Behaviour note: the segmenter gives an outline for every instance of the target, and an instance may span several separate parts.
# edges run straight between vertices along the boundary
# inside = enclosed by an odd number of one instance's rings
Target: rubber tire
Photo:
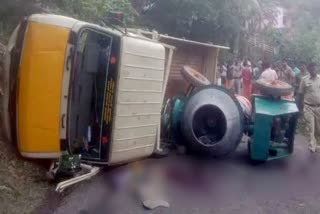
[[[195,87],[198,87],[210,85],[211,83],[207,78],[200,73],[194,69],[191,69],[193,68],[187,66],[183,66],[182,70],[181,71],[182,76],[191,84]],[[194,75],[195,73],[198,77],[198,78]]]
[[[182,121],[181,131],[188,148],[192,151],[198,153],[203,153],[211,156],[220,158],[221,157],[227,156],[235,151],[240,142],[243,135],[244,130],[243,126],[244,122],[244,116],[240,105],[236,97],[223,87],[215,86],[212,85],[200,88],[193,93],[186,104],[184,113]],[[193,127],[193,120],[195,116],[197,111],[201,108],[208,105],[212,105],[222,111],[225,117],[226,121],[226,130],[222,139],[218,142],[212,145],[208,146],[203,145],[198,139],[195,135]]]
[[[262,79],[255,81],[256,88],[260,91],[260,93],[264,95],[277,97],[286,96],[290,95],[293,91],[294,90],[292,86],[286,83],[281,81],[280,81],[285,85],[276,87],[269,84],[264,80],[260,80]]]
[[[171,113],[173,108],[172,105],[173,101],[170,97],[166,102],[161,111],[161,129],[165,131],[167,131],[167,130],[169,126]]]

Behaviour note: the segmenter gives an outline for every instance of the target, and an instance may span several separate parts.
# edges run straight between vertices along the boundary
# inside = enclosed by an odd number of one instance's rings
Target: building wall
[[[291,25],[291,19],[289,11],[285,8],[281,7],[277,7],[276,9],[277,13],[274,15],[276,15],[275,19],[275,23],[272,24],[272,27],[276,29],[289,28]],[[267,19],[263,21],[264,25],[268,25],[269,23],[269,21]]]

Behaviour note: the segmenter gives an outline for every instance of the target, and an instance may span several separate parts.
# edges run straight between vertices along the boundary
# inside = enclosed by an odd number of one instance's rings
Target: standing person
[[[228,64],[226,74],[227,72],[226,81],[226,88],[230,90],[231,88],[232,90],[233,82],[233,64]]]
[[[295,74],[291,67],[290,67],[286,61],[283,64],[283,69],[282,67],[281,75],[280,79],[285,82],[291,85],[295,84],[294,83],[295,78]]]
[[[282,80],[285,82],[289,84],[294,87],[295,79],[295,74],[293,70],[288,64],[286,61],[283,63]],[[286,96],[287,99],[293,99],[294,97],[294,90],[290,95]]]
[[[297,95],[301,82],[304,77],[308,75],[307,70],[307,68],[305,64],[302,64],[299,70],[300,71],[299,73],[295,75],[295,82],[294,86],[296,95]]]
[[[250,100],[252,91],[252,80],[253,76],[251,67],[248,63],[248,61],[245,61],[244,64],[244,68],[242,69],[243,87],[243,96]]]
[[[250,68],[251,66],[252,68],[252,64],[249,58],[245,58],[247,59],[245,60]]]
[[[225,63],[222,63],[220,66],[221,80],[221,82],[222,86],[226,86],[226,79],[227,73],[227,69],[225,65]]]
[[[307,127],[309,146],[309,150],[312,152],[316,152],[317,148],[319,151],[320,139],[320,82],[320,77],[317,73],[315,63],[308,64],[308,70],[310,75],[308,75],[303,78],[299,88],[299,94],[301,98],[299,105],[300,109],[304,109],[304,115]]]
[[[260,78],[261,79],[263,79],[269,81],[273,81],[278,80],[278,76],[276,71],[271,68],[271,64],[268,62],[264,62],[262,65],[263,70],[264,70],[261,75]]]
[[[221,74],[222,73],[220,68],[221,66],[221,64],[218,68],[218,72],[216,73],[217,85],[220,86],[222,85]]]
[[[261,74],[262,67],[262,63],[260,60],[255,66],[254,64],[253,71],[253,77],[255,80],[259,79],[259,78]]]
[[[258,61],[256,65],[253,66],[253,81],[255,81],[259,79],[262,72],[262,62],[260,61]],[[257,90],[256,89],[255,84],[252,84],[252,93],[256,93]]]
[[[240,95],[241,87],[241,82],[242,72],[241,65],[240,61],[237,60],[233,66],[233,86],[235,94],[236,94]]]
[[[296,75],[300,73],[301,71],[296,65],[293,69],[293,71],[295,74]]]

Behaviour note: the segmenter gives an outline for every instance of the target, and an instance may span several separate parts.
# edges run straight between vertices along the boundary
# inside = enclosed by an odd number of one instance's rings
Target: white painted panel
[[[149,136],[138,138],[132,139],[125,141],[117,141],[115,142],[114,151],[116,151],[118,152],[127,150],[131,148],[143,147],[147,146],[154,145],[153,143],[156,139],[156,138],[155,134],[154,136]]]
[[[163,73],[158,71],[148,69],[144,69],[133,67],[125,67],[123,71],[123,78],[126,77],[142,78],[153,79],[163,79]]]
[[[124,44],[123,48],[123,52],[126,56],[126,58],[129,54],[127,53],[133,53],[138,55],[142,55],[152,57],[159,59],[165,59],[165,51],[163,46],[159,43],[131,37],[123,37]]]
[[[114,134],[114,138],[118,140],[125,139],[129,139],[127,138],[133,139],[140,136],[147,136],[156,135],[156,129],[157,125],[156,123],[154,124],[147,124],[139,126],[132,127],[128,126],[124,127],[119,127],[115,130]]]
[[[162,95],[161,91],[157,92],[144,92],[126,91],[121,91],[123,92],[119,92],[119,97],[118,99],[120,103],[129,102],[143,102],[147,103],[148,102],[159,102],[159,99],[160,101]],[[144,107],[143,105],[142,107]]]
[[[134,67],[142,68],[156,72],[162,73],[164,73],[160,71],[163,69],[164,63],[164,59],[153,58],[148,56],[149,55],[139,55],[127,54],[126,58],[122,61],[123,65],[126,67],[136,68]],[[143,65],[142,66],[141,61],[143,61]]]
[[[137,126],[141,125],[150,124],[154,124],[159,122],[160,114],[161,113],[154,115],[143,115],[133,116],[129,117],[117,116],[117,121],[116,119],[115,124],[116,128],[119,127]]]
[[[112,155],[110,160],[109,164],[113,164],[124,163],[144,157],[148,156],[152,154],[154,149],[154,145],[156,143],[154,143],[151,145],[147,146],[130,148],[130,149],[123,151],[113,151],[111,155]]]
[[[159,81],[159,79],[154,80],[146,79],[142,80],[136,79],[122,79],[121,81],[120,79],[119,87],[120,89],[139,90],[144,90],[148,89],[157,91],[161,91],[163,82]]]
[[[116,109],[117,113],[118,114],[122,112],[126,112],[126,113],[131,115],[140,114],[145,114],[156,113],[157,110],[161,108],[161,104],[160,103],[158,104],[143,104],[143,108],[141,108],[141,104],[130,104],[126,105],[122,104],[123,105],[118,105],[117,110]]]
[[[145,157],[151,155],[154,149],[156,141],[156,136],[159,122],[162,103],[162,98],[161,94],[162,90],[165,61],[165,50],[162,44],[149,41],[128,37],[122,37],[122,51],[117,94],[115,124],[111,144],[110,164],[121,162],[126,162],[132,159]]]

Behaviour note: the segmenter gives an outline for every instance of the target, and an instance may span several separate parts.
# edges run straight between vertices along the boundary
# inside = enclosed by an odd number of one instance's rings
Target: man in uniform
[[[315,152],[320,149],[320,77],[317,73],[316,68],[316,64],[312,63],[308,65],[308,70],[310,75],[305,76],[302,80],[298,91],[301,97],[299,105],[300,109],[304,109],[304,116],[306,121],[308,138],[309,144],[309,149],[311,152]]]

